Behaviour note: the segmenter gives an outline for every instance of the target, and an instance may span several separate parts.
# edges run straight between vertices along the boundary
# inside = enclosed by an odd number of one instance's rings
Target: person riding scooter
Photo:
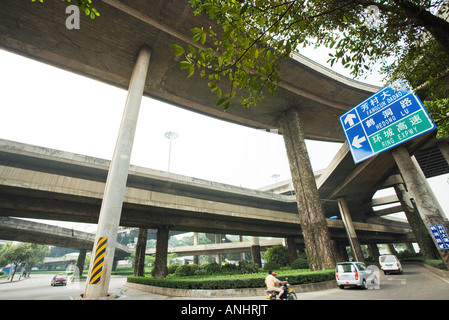
[[[282,292],[279,297],[279,299],[283,299],[280,297],[285,294],[287,294],[287,289],[284,285],[288,283],[288,281],[280,281],[277,277],[276,279],[277,274],[274,272],[272,272],[272,274],[275,278],[276,281],[275,284],[278,287],[282,290]],[[286,295],[285,298],[286,300]]]
[[[279,295],[276,299],[276,300],[280,300],[284,292],[284,290],[280,288],[280,283],[275,277],[273,274],[274,273],[270,270],[268,273],[268,275],[265,279],[265,283],[267,287],[267,291],[274,291],[279,293]],[[276,285],[277,283],[277,287]]]

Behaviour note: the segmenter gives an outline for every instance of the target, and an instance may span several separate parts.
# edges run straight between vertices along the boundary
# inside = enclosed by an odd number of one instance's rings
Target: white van
[[[379,256],[379,264],[385,275],[386,274],[391,272],[395,272],[401,274],[403,273],[402,266],[398,258],[394,255],[383,255]]]

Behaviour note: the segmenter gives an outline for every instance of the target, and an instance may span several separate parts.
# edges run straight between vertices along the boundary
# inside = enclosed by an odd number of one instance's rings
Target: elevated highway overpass
[[[121,222],[122,226],[155,229],[163,225],[177,231],[237,234],[260,236],[283,237],[293,236],[301,238],[295,197],[247,189],[144,168],[131,166],[127,186]],[[93,223],[97,222],[109,161],[0,139],[0,215],[5,216]],[[407,226],[399,227],[355,221],[356,229],[362,239],[384,242],[403,242],[412,238]],[[327,220],[333,238],[345,240],[346,236],[342,220]],[[329,216],[335,215],[335,211],[325,212]]]
[[[39,223],[22,219],[0,216],[0,239],[5,240],[36,243],[80,250],[91,251],[95,240],[95,234],[80,231],[68,228],[61,227],[43,223]],[[133,251],[125,245],[118,243],[116,249],[116,255],[119,259],[129,255]]]

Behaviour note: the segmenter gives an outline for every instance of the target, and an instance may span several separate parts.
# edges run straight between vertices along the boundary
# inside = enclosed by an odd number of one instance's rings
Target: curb
[[[264,296],[266,289],[264,288],[250,288],[234,289],[212,290],[190,289],[176,289],[163,287],[159,287],[141,284],[127,282],[126,286],[130,288],[155,294],[168,296],[192,298],[207,298],[230,297]],[[299,285],[290,285],[296,293],[317,291],[330,289],[338,287],[335,280],[330,281]]]

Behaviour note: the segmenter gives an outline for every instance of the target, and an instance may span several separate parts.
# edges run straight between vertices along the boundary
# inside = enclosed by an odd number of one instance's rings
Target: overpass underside
[[[278,237],[295,237],[301,240],[302,234],[298,218],[296,201],[294,197],[247,189],[144,168],[131,166],[120,223],[122,226],[155,229],[163,226],[179,231]],[[97,223],[104,190],[109,161],[4,140],[0,140],[0,215],[5,216],[91,223]],[[408,228],[355,222],[355,226],[362,243],[371,241],[380,242],[399,242],[410,241],[411,235]],[[326,220],[333,240],[345,241],[347,237],[341,220]]]

